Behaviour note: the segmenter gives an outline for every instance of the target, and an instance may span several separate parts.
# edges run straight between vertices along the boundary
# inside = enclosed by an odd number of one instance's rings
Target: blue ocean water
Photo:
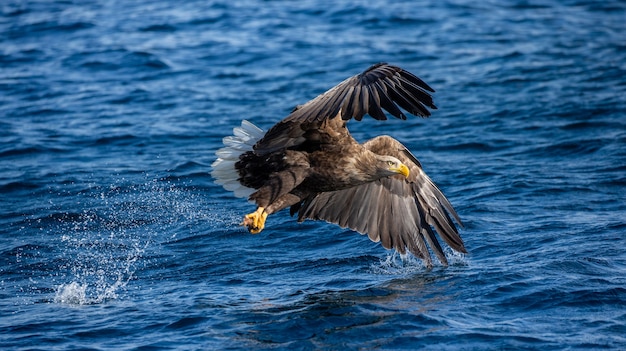
[[[625,349],[626,343],[626,4],[622,1],[566,0],[448,1],[184,1],[7,1],[0,4],[0,349],[48,350],[369,349]],[[300,225],[285,212],[273,215],[260,235],[250,235],[237,224],[253,207],[214,184],[208,173],[222,140],[244,117],[266,129],[289,113],[291,109],[374,63],[383,61],[398,65],[418,75],[435,88],[438,108],[430,119],[350,122],[350,129],[359,141],[389,133],[409,147],[455,206],[467,226],[461,232],[470,254],[457,255],[448,250],[451,266],[426,269],[417,259],[403,258],[360,235],[326,223],[308,221]]]

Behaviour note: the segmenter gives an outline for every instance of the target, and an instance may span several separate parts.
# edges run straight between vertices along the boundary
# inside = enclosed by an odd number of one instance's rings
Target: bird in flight
[[[419,161],[402,143],[389,136],[379,136],[360,144],[350,135],[346,125],[351,118],[360,121],[367,114],[378,120],[387,120],[384,110],[393,116],[405,120],[406,116],[402,110],[420,117],[430,117],[429,109],[436,109],[431,94],[434,90],[421,79],[402,68],[384,63],[379,63],[358,74],[347,79],[307,103],[297,106],[288,116],[265,132],[248,121],[233,129],[234,135],[223,138],[224,147],[216,152],[217,159],[212,165],[212,175],[218,183],[238,197],[246,198],[257,205],[257,210],[244,216],[242,224],[253,234],[261,232],[269,215],[289,207],[291,216],[296,215],[299,222],[306,219],[325,220],[367,235],[373,241],[404,254],[408,251],[423,260],[427,267],[432,267],[431,250],[443,265],[449,264],[434,231],[455,251],[467,253],[452,217],[460,227],[463,223],[449,201],[431,179],[425,174]]]

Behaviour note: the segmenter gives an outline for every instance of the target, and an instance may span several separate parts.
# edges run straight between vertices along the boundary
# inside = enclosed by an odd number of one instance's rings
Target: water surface
[[[340,4],[312,1],[88,1],[71,4],[65,1],[22,2],[9,0],[0,6],[0,310],[0,349],[78,349],[179,350],[206,349],[626,349],[626,259],[625,248],[626,102],[626,6],[621,1],[395,1],[389,4],[349,0]],[[271,217],[261,235],[250,235],[237,224],[253,207],[214,184],[208,173],[222,140],[244,117],[266,129],[289,113],[292,108],[379,61],[392,62],[418,75],[435,88],[438,108],[430,119],[350,122],[351,132],[361,141],[386,132],[409,146],[457,209],[467,226],[461,232],[470,254],[457,255],[448,250],[451,266],[429,269],[410,257],[404,259],[355,233],[321,222],[298,223],[284,212]]]

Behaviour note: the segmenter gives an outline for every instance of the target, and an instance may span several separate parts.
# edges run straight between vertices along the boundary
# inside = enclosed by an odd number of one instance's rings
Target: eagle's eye
[[[395,162],[394,162],[390,160],[386,162],[388,163],[387,164],[390,166],[394,166]]]

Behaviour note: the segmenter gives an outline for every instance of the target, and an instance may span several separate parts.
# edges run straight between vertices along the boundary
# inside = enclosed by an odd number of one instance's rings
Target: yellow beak
[[[409,169],[406,165],[402,164],[400,164],[398,168],[390,168],[391,171],[396,172],[403,175],[405,178],[409,176]]]

